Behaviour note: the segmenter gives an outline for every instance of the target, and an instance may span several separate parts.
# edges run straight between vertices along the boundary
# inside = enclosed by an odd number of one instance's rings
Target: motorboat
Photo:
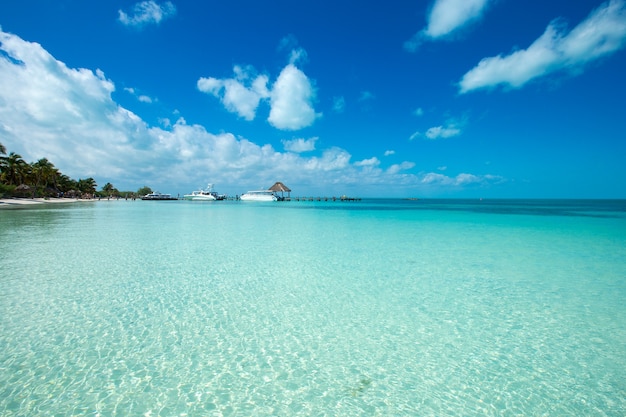
[[[199,190],[197,191],[193,191],[191,192],[193,193],[184,195],[183,198],[184,200],[201,201],[217,201],[216,197],[211,194],[206,194],[203,190]]]
[[[178,200],[178,198],[176,197],[172,197],[171,194],[164,194],[157,191],[146,195],[140,198],[143,200],[160,201],[174,200]]]
[[[225,196],[221,196],[216,193],[213,189],[213,184],[208,184],[207,188],[203,190],[192,191],[192,193],[183,195],[183,199],[187,200],[196,201],[212,201],[221,200],[225,199]]]
[[[245,201],[253,201],[268,202],[277,201],[278,199],[273,191],[269,190],[258,190],[254,191],[249,191],[245,193],[240,196],[240,200]]]

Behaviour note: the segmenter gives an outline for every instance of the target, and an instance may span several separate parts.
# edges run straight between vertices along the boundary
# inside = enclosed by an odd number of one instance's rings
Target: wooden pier
[[[300,202],[354,202],[361,201],[361,198],[355,197],[349,197],[345,196],[337,197],[311,197],[313,196],[284,197],[278,196],[278,202],[293,202],[291,201]],[[239,201],[239,195],[233,197],[229,196],[224,199],[234,201]]]
[[[316,201],[320,202],[322,201],[326,202],[331,201],[335,202],[336,201],[344,202],[361,201],[361,198],[349,197],[345,196],[337,197],[284,197],[283,199],[279,199],[279,201]]]

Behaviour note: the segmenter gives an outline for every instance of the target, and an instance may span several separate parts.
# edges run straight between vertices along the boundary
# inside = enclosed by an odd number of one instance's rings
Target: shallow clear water
[[[153,202],[121,200],[0,211],[0,415],[206,416],[378,416],[401,415],[440,416],[624,416],[626,408],[626,201],[558,201],[366,200],[359,202]]]

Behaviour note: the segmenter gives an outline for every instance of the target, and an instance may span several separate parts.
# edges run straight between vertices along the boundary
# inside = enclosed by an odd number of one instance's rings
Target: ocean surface
[[[279,202],[103,201],[0,210],[0,416],[625,416],[626,412],[626,201],[551,200],[372,200],[349,202]]]

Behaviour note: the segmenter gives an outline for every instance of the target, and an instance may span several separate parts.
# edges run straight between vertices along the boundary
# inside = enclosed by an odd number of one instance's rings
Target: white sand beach
[[[93,202],[99,200],[93,199],[85,199],[63,198],[50,198],[46,199],[42,198],[5,198],[0,200],[0,209],[5,208],[16,208],[28,206],[47,204],[67,203],[80,202]]]

